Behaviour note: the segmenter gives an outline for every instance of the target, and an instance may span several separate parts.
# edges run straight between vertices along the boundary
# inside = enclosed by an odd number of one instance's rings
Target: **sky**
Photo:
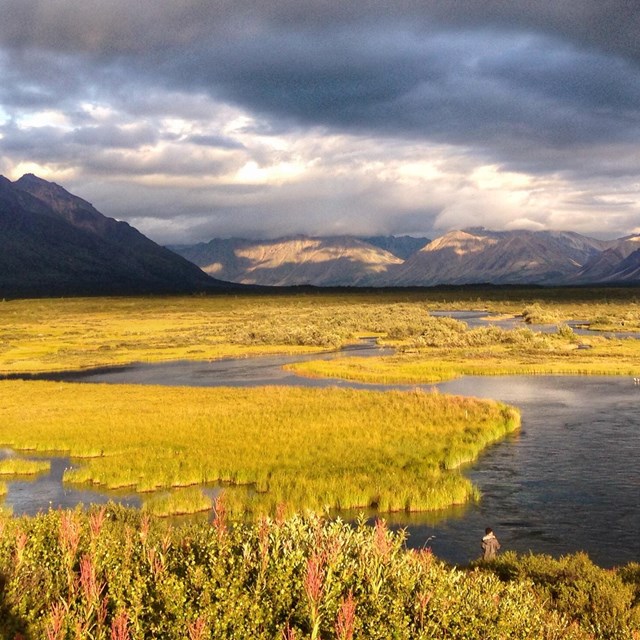
[[[490,229],[570,230],[603,239],[640,232],[640,4],[634,0],[201,0],[0,0],[0,173],[13,181],[28,172],[55,182],[91,202],[102,214],[125,220],[159,243],[194,243],[217,237],[272,238],[292,234],[326,235],[419,235],[433,238],[454,229],[480,225]]]

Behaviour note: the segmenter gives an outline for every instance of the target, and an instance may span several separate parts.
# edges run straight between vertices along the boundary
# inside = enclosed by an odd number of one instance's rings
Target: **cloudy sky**
[[[28,172],[56,182],[93,203],[103,214],[126,220],[158,242],[191,242],[231,236],[274,237],[286,234],[418,234],[433,237],[455,228],[481,225],[493,229],[565,229],[605,239],[640,231],[640,6],[636,0],[115,0],[0,0],[0,173],[13,180]]]

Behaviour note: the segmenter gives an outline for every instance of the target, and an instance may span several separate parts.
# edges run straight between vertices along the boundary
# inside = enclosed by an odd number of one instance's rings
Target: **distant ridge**
[[[318,286],[373,286],[390,267],[401,264],[402,260],[388,251],[351,236],[342,236],[319,238],[298,235],[271,240],[255,241],[240,239],[215,239],[207,243],[169,246],[175,252],[198,265],[209,274],[228,281],[246,284],[277,286],[311,285]]]
[[[409,258],[392,276],[392,284],[402,286],[449,284],[461,285],[482,282],[497,284],[561,284],[576,276],[581,267],[600,253],[608,244],[571,232],[543,231],[492,231],[481,228],[475,228],[459,231],[452,231],[433,241]]]
[[[399,287],[478,284],[515,285],[559,285],[613,283],[640,285],[640,234],[609,241],[601,241],[570,231],[494,231],[476,227],[450,232],[429,242],[426,238],[372,236],[368,239],[349,236],[323,237],[293,236],[270,240],[218,239],[194,245],[177,245],[169,247],[213,275],[233,282],[266,285],[293,286],[297,285]]]
[[[441,285],[572,285],[613,284],[640,285],[640,233],[607,242],[566,231],[490,230],[478,227],[452,231],[436,239],[386,236],[357,237],[348,235],[321,237],[298,235],[268,240],[214,239],[206,243],[160,247],[128,224],[103,215],[88,202],[51,183],[29,173],[13,183],[0,175],[0,297],[24,297],[207,292],[247,286],[285,287],[306,285],[322,287],[425,287]]]
[[[9,297],[197,292],[230,287],[206,275],[193,264],[151,241],[130,225],[104,216],[85,200],[73,195],[58,185],[28,174],[13,183],[0,175],[0,297]]]

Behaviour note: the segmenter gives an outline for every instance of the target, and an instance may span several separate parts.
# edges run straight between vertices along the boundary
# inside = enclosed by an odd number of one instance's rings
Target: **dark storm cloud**
[[[90,89],[100,94],[100,82],[114,93],[118,76],[129,75],[127,84],[156,85],[188,91],[200,90],[275,117],[306,124],[317,124],[396,135],[419,136],[457,144],[489,141],[500,147],[500,138],[532,141],[554,147],[615,135],[626,116],[627,136],[637,137],[640,73],[637,64],[640,11],[629,2],[451,2],[332,2],[189,2],[173,3],[78,0],[6,0],[0,37],[11,52],[52,51],[62,55],[50,61],[58,68],[45,76],[43,65],[24,65],[19,71],[26,84],[9,77],[4,99],[39,104]],[[92,86],[88,73],[82,73],[82,88],[74,84],[74,54],[85,55],[82,65],[94,65],[96,86]]]
[[[488,149],[501,162],[517,161],[518,149],[547,160],[546,150],[620,139],[636,142],[640,136],[640,74],[636,33],[640,11],[627,2],[506,3],[502,2],[371,2],[223,2],[139,3],[47,0],[7,1],[0,36],[13,53],[30,49],[58,52],[57,71],[42,79],[42,66],[24,64],[19,76],[28,82],[7,81],[6,102],[58,102],[82,91],[107,92],[126,106],[127,88],[151,86],[184,92],[204,92],[291,125],[321,125],[346,131],[410,137]],[[78,78],[75,65],[83,66],[81,87],[66,78]],[[93,85],[85,66],[96,68]],[[71,54],[83,54],[81,64]]]
[[[129,172],[133,175],[218,175],[251,160],[263,168],[274,158],[270,150],[257,145],[251,149],[211,121],[214,104],[236,106],[251,116],[235,133],[271,137],[310,130],[373,139],[454,146],[482,163],[539,176],[560,176],[582,182],[576,189],[588,191],[589,180],[599,188],[609,179],[626,179],[639,173],[640,109],[640,9],[635,0],[513,0],[348,0],[182,0],[176,3],[143,0],[0,0],[0,115],[1,155],[71,167],[74,162],[96,175]],[[379,187],[368,184],[331,199],[329,187],[305,215],[310,224],[331,209],[337,226],[358,197],[364,210],[389,186],[382,181]],[[20,126],[21,115],[57,108],[69,119],[65,128]],[[270,204],[275,222],[277,208],[300,209],[310,187],[305,183],[281,191],[281,200]],[[376,208],[380,220],[394,209],[397,224],[413,224],[425,209],[391,202]],[[229,226],[239,210],[245,217],[257,201],[242,204],[212,200]],[[107,107],[112,115],[99,119],[80,107],[85,102]],[[189,119],[193,128],[167,127],[162,119]],[[159,147],[147,159],[133,156],[147,145]],[[162,145],[189,145],[187,155]],[[425,215],[435,217],[435,205]]]
[[[324,0],[270,0],[258,3],[253,0],[183,0],[171,3],[154,0],[109,0],[3,0],[0,33],[4,43],[17,48],[34,46],[63,51],[88,51],[98,54],[117,54],[161,49],[168,46],[179,46],[210,37],[232,38],[239,34],[258,35],[265,30],[297,30],[332,29],[341,25],[352,29],[377,23],[383,26],[398,23],[421,26],[446,25],[455,29],[486,27],[545,33],[572,41],[580,47],[587,46],[637,59],[640,51],[637,35],[640,30],[640,17],[635,0],[560,0],[550,3],[545,0],[476,0],[465,2],[458,0],[353,0],[348,2]]]
[[[547,36],[513,33],[466,32],[419,35],[413,31],[369,31],[354,34],[347,30],[307,34],[266,34],[262,39],[233,46],[217,45],[169,60],[164,67],[165,76],[185,90],[195,87],[295,126],[319,125],[343,131],[428,140],[471,147],[499,162],[535,171],[560,171],[572,168],[576,151],[592,145],[619,143],[636,144],[640,139],[640,71],[627,60],[607,57],[598,51],[581,51]],[[582,159],[583,171],[598,160],[597,154],[588,154]]]

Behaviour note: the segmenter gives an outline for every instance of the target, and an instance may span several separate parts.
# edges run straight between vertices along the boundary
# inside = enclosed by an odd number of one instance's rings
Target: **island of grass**
[[[288,369],[305,376],[336,378],[376,384],[412,384],[441,382],[463,375],[625,375],[634,377],[640,375],[640,340],[632,338],[606,338],[599,335],[579,336],[569,326],[561,325],[553,332],[537,332],[525,327],[508,330],[492,325],[469,329],[465,323],[451,318],[425,316],[420,323],[392,328],[383,340],[397,349],[394,355],[379,357],[347,357],[330,360],[315,360],[287,365]]]
[[[33,460],[15,457],[0,459],[0,477],[15,476],[29,476],[47,472],[50,470],[50,462],[46,460]]]
[[[317,511],[373,508],[381,512],[434,510],[476,499],[477,491],[460,471],[461,465],[473,461],[486,446],[519,427],[518,411],[499,402],[457,397],[419,391],[389,392],[275,387],[241,389],[77,384],[33,381],[2,381],[3,419],[0,428],[0,443],[18,450],[63,451],[74,458],[86,458],[82,467],[64,472],[65,483],[90,483],[108,490],[127,487],[143,493],[174,487],[223,483],[226,508],[235,516],[273,513],[283,508],[288,512],[310,509]]]

